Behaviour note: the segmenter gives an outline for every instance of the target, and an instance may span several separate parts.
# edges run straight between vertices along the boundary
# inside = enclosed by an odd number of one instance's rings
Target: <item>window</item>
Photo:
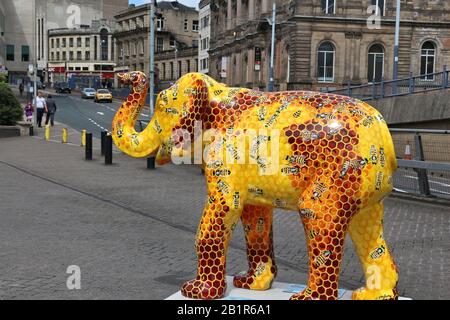
[[[70,61],[74,60],[74,52],[72,51],[70,51],[69,56],[69,60],[72,60]]]
[[[425,75],[420,79],[429,80],[434,80],[434,75],[431,74],[435,72],[436,49],[434,43],[430,41],[426,41],[422,46],[421,53],[421,75]]]
[[[81,47],[82,45],[82,41],[81,37],[78,37],[77,40],[77,47]]]
[[[56,55],[56,60],[59,61],[60,61],[60,52],[57,52]],[[64,60],[66,60],[65,58]]]
[[[60,39],[56,39],[56,48],[60,48]]]
[[[325,42],[320,45],[318,52],[318,82],[334,82],[334,70],[335,50],[333,45],[329,42]]]
[[[201,29],[203,29],[209,26],[209,17],[208,15],[204,17],[201,20]]]
[[[83,67],[83,69],[82,67],[83,71],[89,71],[89,67]]]
[[[198,47],[198,40],[196,39],[194,40],[192,40],[192,47]]]
[[[204,70],[207,69],[208,69],[209,59],[207,58],[203,59],[201,59],[200,62],[200,69]]]
[[[378,82],[382,81],[384,65],[384,51],[382,46],[378,44],[375,44],[370,47],[368,55],[368,83]]]
[[[86,51],[85,54],[85,60],[90,60],[90,51]]]
[[[77,71],[81,71],[81,67],[75,67],[76,72]]]
[[[54,48],[54,43],[55,45],[54,40],[54,39],[51,39],[51,48]]]
[[[173,79],[174,77],[174,75],[173,70],[174,72],[173,67],[173,62],[170,62],[170,71],[169,69],[170,75],[170,79]]]
[[[385,0],[372,0],[372,5],[376,6],[376,15],[383,16],[385,15]]]
[[[196,32],[199,30],[199,21],[197,20],[193,20],[192,23],[192,29],[195,33]]]
[[[158,17],[157,20],[157,31],[161,31],[164,30],[164,18],[162,17]]]
[[[66,46],[66,38],[63,38],[62,41],[62,47],[65,48]]]
[[[160,79],[163,79],[161,80],[165,79],[166,68],[166,64],[164,63],[162,63],[162,67],[160,75]]]
[[[85,47],[90,47],[90,39],[91,38],[87,37],[85,39]]]
[[[78,61],[82,60],[82,53],[83,52],[79,51],[77,53],[77,60],[80,60]]]
[[[65,50],[63,53],[62,51],[62,58],[64,61],[67,60],[67,54]],[[59,58],[59,55],[58,56]]]
[[[28,62],[30,57],[30,53],[29,46],[22,46],[21,51],[21,56],[22,62]]]
[[[163,38],[161,37],[157,37],[157,42],[156,51],[159,52],[163,51],[164,49],[163,42]]]
[[[108,59],[108,51],[109,45],[108,38],[108,30],[104,29],[103,28],[100,32],[100,36],[101,52],[101,60],[103,61],[107,61]]]
[[[190,60],[186,60],[187,72],[188,73],[192,72],[191,71],[191,69]]]
[[[6,48],[6,60],[9,61],[14,61],[15,59],[15,46],[13,45],[7,45]]]
[[[185,19],[184,22],[184,31],[188,31],[188,19]]]
[[[174,47],[175,47],[175,42],[176,42],[174,38],[171,36],[169,40],[169,46]]]
[[[177,70],[178,68],[177,73],[178,74],[177,78],[180,78],[182,75],[182,62],[180,61],[178,61],[178,66]]]
[[[207,50],[209,47],[209,37],[207,37],[201,40],[201,50]]]
[[[74,46],[74,39],[73,38],[69,38],[69,46],[72,47]]]
[[[322,0],[321,2],[322,12],[326,14],[335,14],[335,0]]]
[[[51,54],[51,61],[55,61],[55,58],[54,60],[55,56],[53,51]]]

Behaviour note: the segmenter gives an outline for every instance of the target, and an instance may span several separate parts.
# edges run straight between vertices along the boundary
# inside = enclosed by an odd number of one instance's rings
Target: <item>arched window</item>
[[[318,69],[317,67],[318,75],[318,82],[334,82],[334,71],[335,53],[335,49],[332,43],[328,42],[323,42],[320,46],[318,50]]]
[[[374,44],[369,48],[368,57],[368,82],[372,83],[373,82],[381,82],[383,77],[384,69],[384,52],[383,47],[379,44]]]
[[[427,41],[422,45],[421,54],[421,75],[426,75],[422,77],[422,79],[427,80],[434,80],[434,75],[430,74],[435,72],[436,49],[436,48],[433,42],[429,41]]]

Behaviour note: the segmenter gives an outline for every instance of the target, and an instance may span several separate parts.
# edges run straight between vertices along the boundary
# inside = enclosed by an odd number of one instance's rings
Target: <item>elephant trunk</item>
[[[112,125],[112,135],[115,145],[123,152],[133,157],[140,158],[144,158],[156,152],[160,146],[161,142],[158,132],[159,128],[158,122],[155,115],[145,130],[139,133],[135,129],[136,122],[138,119],[145,104],[148,87],[148,83],[146,75],[140,72],[132,72],[125,74],[120,74],[119,77],[122,82],[126,84],[132,84],[132,91],[127,100],[122,105],[114,117]]]

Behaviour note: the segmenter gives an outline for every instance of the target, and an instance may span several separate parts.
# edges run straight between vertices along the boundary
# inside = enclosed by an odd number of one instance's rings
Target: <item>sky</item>
[[[198,8],[199,0],[179,0],[177,1],[187,6]],[[129,0],[129,3],[132,4],[140,5],[149,2],[149,0]],[[170,0],[165,0],[168,1],[172,1]]]

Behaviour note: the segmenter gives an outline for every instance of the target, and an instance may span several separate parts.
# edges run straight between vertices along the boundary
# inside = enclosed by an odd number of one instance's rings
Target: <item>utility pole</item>
[[[269,92],[273,92],[274,88],[274,64],[275,44],[275,36],[276,16],[276,4],[274,0],[272,10],[272,19],[271,24],[272,28],[271,45],[271,55],[270,60],[269,77],[268,90]]]
[[[33,77],[34,81],[33,88],[32,103],[34,105],[33,120],[34,126],[37,126],[37,111],[36,107],[37,89],[37,67],[38,63],[37,58],[37,46],[38,48],[37,39],[37,16],[36,18],[37,10],[37,2],[36,0],[33,2],[34,10],[34,19],[33,17],[34,27],[32,28],[33,32],[34,50],[33,73]]]
[[[398,58],[399,52],[399,42],[400,22],[400,15],[401,7],[400,0],[397,0],[396,15],[395,33],[394,54],[393,76],[393,80],[398,80],[398,64],[399,56]],[[395,93],[397,93],[397,84],[395,81],[393,86],[394,92]]]
[[[155,73],[154,64],[154,56],[155,52],[154,48],[155,38],[155,29],[154,25],[155,13],[156,0],[151,0],[150,5],[150,19],[149,23],[150,31],[150,64],[149,68],[150,72],[149,71],[150,83],[150,115],[153,115],[154,111],[154,94],[155,88],[154,77]]]

